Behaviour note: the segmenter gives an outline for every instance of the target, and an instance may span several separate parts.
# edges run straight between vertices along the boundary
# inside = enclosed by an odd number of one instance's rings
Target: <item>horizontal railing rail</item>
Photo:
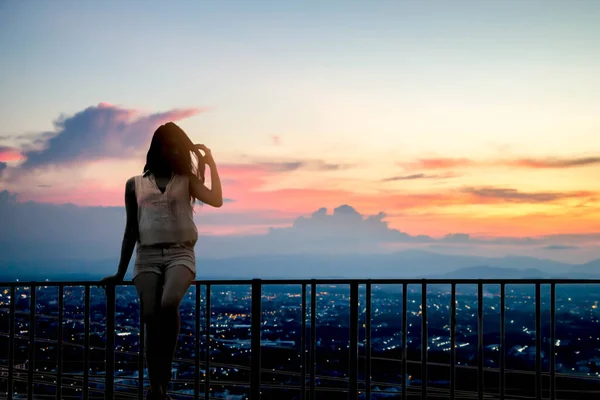
[[[264,285],[298,285],[302,284],[309,285],[313,283],[320,285],[334,284],[339,285],[348,285],[353,283],[378,285],[383,284],[389,285],[406,284],[412,285],[417,284],[437,285],[442,284],[476,284],[481,283],[485,285],[498,284],[516,285],[525,284],[600,284],[600,279],[577,279],[563,278],[519,279],[513,278],[505,279],[487,278],[483,279],[471,278],[428,278],[424,279],[416,278],[377,278],[373,279],[357,278],[320,278],[316,279],[209,279],[193,281],[192,285],[217,285],[221,286],[250,285],[257,281]],[[59,287],[63,286],[86,286],[95,287],[99,286],[99,282],[86,280],[82,281],[75,280],[72,281],[0,281],[0,287],[25,287],[34,286],[38,287],[49,286]],[[117,286],[126,286],[133,285],[132,281],[125,280]]]
[[[261,381],[261,374],[266,373],[300,377],[300,383],[285,387],[301,391],[301,399],[314,400],[316,391],[343,390],[335,387],[316,386],[317,380],[341,381],[349,383],[347,391],[350,399],[358,399],[360,394],[369,400],[376,391],[372,387],[400,386],[403,400],[417,389],[413,386],[407,386],[405,377],[409,365],[420,364],[420,398],[445,394],[450,398],[505,398],[506,374],[527,372],[506,369],[505,320],[506,285],[535,285],[535,371],[529,372],[535,375],[535,398],[541,400],[543,396],[543,379],[549,379],[549,399],[557,399],[556,378],[565,375],[557,373],[555,368],[556,290],[556,285],[600,285],[600,279],[265,279],[207,280],[195,281],[195,328],[196,332],[194,358],[186,360],[195,365],[194,393],[182,397],[211,399],[211,368],[230,366],[250,372],[250,400],[260,399],[261,389],[282,387]],[[84,400],[89,398],[90,379],[97,379],[98,375],[90,375],[90,352],[95,349],[90,344],[90,327],[100,323],[90,321],[90,289],[99,285],[96,281],[34,282],[0,282],[0,287],[8,288],[10,293],[9,312],[9,332],[0,336],[8,338],[7,366],[0,371],[6,374],[8,400],[19,398],[26,394],[14,394],[15,382],[27,382],[27,399],[34,399],[33,388],[38,371],[34,371],[35,343],[53,341],[36,338],[36,288],[58,287],[58,314],[56,318],[59,326],[57,340],[59,358],[56,373],[56,399],[67,399],[63,394],[63,368],[61,359],[64,342],[63,323],[73,318],[64,318],[64,287],[84,287],[83,373],[81,377],[68,377],[81,382]],[[261,321],[263,288],[275,285],[301,285],[301,372],[272,371],[262,368]],[[209,356],[211,349],[211,287],[245,285],[251,286],[250,367],[214,362],[207,356],[203,362],[199,358],[202,350]],[[345,378],[328,377],[317,374],[316,367],[316,291],[318,285],[349,285],[350,332],[349,343],[349,376]],[[373,285],[398,285],[402,286],[401,335],[401,357],[399,361],[402,379],[401,385],[372,380],[371,362],[379,358],[372,355],[371,324],[372,320],[371,299]],[[451,293],[450,304],[450,376],[448,389],[432,386],[428,380],[428,366],[442,365],[428,360],[428,317],[427,302],[428,286],[449,285]],[[497,285],[500,290],[500,355],[498,397],[484,393],[484,372],[491,370],[484,365],[483,318],[484,285]],[[477,366],[462,366],[456,364],[456,285],[477,285]],[[115,394],[115,324],[116,286],[107,286],[106,291],[106,319],[105,368],[103,387],[105,399],[113,399]],[[407,289],[409,285],[419,285],[421,289],[421,338],[420,361],[407,360]],[[548,285],[550,289],[550,372],[542,371],[541,338],[541,285]],[[27,314],[15,308],[16,288],[28,288],[30,305],[27,338],[15,332],[15,316]],[[456,389],[456,370],[477,369],[477,393]],[[143,321],[139,321],[140,340],[137,394],[119,394],[119,396],[143,399],[144,358],[142,354],[144,339]],[[359,355],[359,289],[362,285],[365,290],[365,322],[364,355]],[[28,365],[26,371],[14,369],[16,339],[28,341]],[[205,289],[205,348],[201,349],[200,289]],[[307,335],[307,288],[310,288],[310,331]],[[217,381],[214,386],[239,385],[240,382]],[[359,379],[359,359],[364,367],[364,379]],[[586,395],[597,396],[600,392],[587,390]],[[203,381],[200,375],[201,366],[206,372]],[[118,286],[133,285],[128,280]],[[34,398],[48,398],[45,394]]]

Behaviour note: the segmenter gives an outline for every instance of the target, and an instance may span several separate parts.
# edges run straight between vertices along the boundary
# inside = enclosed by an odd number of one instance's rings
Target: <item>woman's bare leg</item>
[[[163,291],[163,276],[159,274],[147,272],[139,275],[133,280],[141,303],[141,311],[142,317],[145,323],[145,348],[146,362],[152,392],[163,396],[166,391],[166,387],[163,387],[161,376],[161,320],[160,308]]]
[[[193,273],[186,266],[175,266],[166,271],[161,303],[162,344],[161,348],[162,352],[162,364],[163,372],[161,385],[166,389],[171,379],[171,369],[180,330],[180,316],[179,309],[181,301],[195,278]]]

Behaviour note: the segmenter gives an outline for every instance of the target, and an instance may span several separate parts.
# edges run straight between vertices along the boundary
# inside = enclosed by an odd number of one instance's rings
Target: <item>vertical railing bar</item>
[[[306,399],[306,339],[306,285],[302,283],[301,287],[302,291],[301,314],[301,371],[301,399],[304,400]]]
[[[555,316],[556,308],[556,287],[555,283],[551,283],[551,299],[550,303],[551,315],[550,327],[551,331],[550,346],[550,400],[555,400],[556,396],[555,357],[556,330],[555,332],[556,324],[556,314]]]
[[[252,283],[251,329],[251,365],[250,400],[257,400],[260,398],[261,374],[261,322],[262,313],[261,309],[262,285],[260,279],[254,279]]]
[[[365,376],[366,396],[366,400],[371,400],[371,317],[371,294],[372,286],[370,280],[366,284],[366,317],[365,330],[366,328],[365,337],[366,341],[365,348]]]
[[[310,361],[310,385],[309,400],[315,400],[315,388],[316,384],[315,380],[316,356],[315,357],[316,351],[316,284],[314,280],[312,280],[311,285],[311,331],[310,340],[311,340],[309,357]]]
[[[36,291],[37,287],[34,285],[30,285],[30,304],[29,327],[29,338],[28,371],[28,392],[27,396],[28,400],[33,400],[33,393],[35,385],[34,382],[35,339],[36,309]]]
[[[428,337],[427,314],[427,284],[423,281],[421,289],[421,308],[422,306],[421,315],[421,331],[422,335],[421,340],[421,370],[422,392],[421,399],[427,399],[427,371]]]
[[[139,337],[139,344],[138,367],[138,400],[144,400],[144,382],[145,342],[145,322],[142,310],[140,302],[140,306]]]
[[[452,282],[451,287],[451,302],[450,331],[451,329],[450,336],[451,340],[450,345],[450,399],[454,400],[455,398],[456,366],[455,368],[456,362],[455,357],[456,351],[455,346],[456,348],[456,284]]]
[[[499,390],[500,394],[500,399],[504,399],[505,395],[505,304],[506,288],[504,283],[501,283],[500,300],[500,386]]]
[[[205,328],[206,340],[206,346],[205,375],[205,379],[204,381],[205,385],[204,389],[205,395],[205,399],[209,400],[210,396],[210,360],[211,354],[210,337],[211,315],[211,285],[207,283],[206,288],[206,309],[205,313],[206,317],[206,324]]]
[[[407,396],[406,380],[407,370],[407,331],[408,333],[407,324],[407,284],[403,282],[402,299],[402,364],[401,362],[402,395],[401,396],[402,400],[406,400]]]
[[[480,281],[478,284],[478,362],[477,360],[478,372],[477,376],[478,396],[479,400],[483,400],[484,394],[484,372],[483,366],[484,366],[483,343],[483,285]]]
[[[350,385],[349,390],[350,399],[358,399],[358,288],[359,290],[357,281],[350,284],[350,356],[349,369]]]
[[[82,389],[83,395],[83,400],[87,400],[89,396],[88,392],[89,380],[89,371],[90,351],[89,347],[90,327],[90,285],[86,285],[84,289],[84,360],[83,381],[83,385]]]
[[[108,400],[112,400],[114,396],[114,361],[115,323],[116,289],[116,285],[109,285],[107,288],[107,323],[105,356],[106,360],[105,373],[105,398]]]
[[[541,285],[539,282],[535,284],[535,306],[536,320],[535,324],[536,328],[536,355],[535,353],[536,361],[535,360],[536,368],[536,375],[535,379],[536,385],[535,384],[536,398],[538,400],[542,400],[542,382],[541,359]]]
[[[195,370],[194,393],[194,400],[199,400],[200,386],[200,343],[201,331],[200,326],[201,320],[200,316],[201,310],[200,306],[201,302],[201,298],[200,294],[201,288],[200,282],[196,281],[195,286],[195,341],[194,345],[195,351]]]
[[[9,341],[8,364],[8,378],[7,382],[8,400],[12,400],[13,396],[14,388],[14,379],[13,375],[14,371],[14,347],[15,325],[15,311],[16,293],[16,289],[14,285],[11,285],[10,290],[10,300],[9,323]]]
[[[56,400],[62,400],[62,382],[63,360],[62,354],[63,350],[63,320],[64,298],[64,285],[60,284],[58,288],[58,321],[57,344],[57,373],[56,380],[57,384],[56,389]]]

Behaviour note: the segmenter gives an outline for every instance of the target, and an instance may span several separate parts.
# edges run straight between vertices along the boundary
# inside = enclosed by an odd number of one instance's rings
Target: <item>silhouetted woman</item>
[[[166,392],[171,378],[171,368],[180,328],[179,305],[196,275],[194,246],[198,236],[193,217],[193,206],[196,199],[211,206],[220,207],[223,202],[220,179],[210,150],[205,145],[195,145],[180,127],[170,122],[159,127],[153,135],[143,174],[128,179],[125,190],[126,225],[118,271],[115,275],[104,278],[100,286],[122,283],[136,243],[137,247],[133,276],[133,280],[141,302],[141,310],[146,330],[146,361],[150,383],[147,399],[170,399]],[[211,174],[211,190],[204,185],[205,164],[209,166]],[[192,154],[197,160],[196,166],[192,160]]]

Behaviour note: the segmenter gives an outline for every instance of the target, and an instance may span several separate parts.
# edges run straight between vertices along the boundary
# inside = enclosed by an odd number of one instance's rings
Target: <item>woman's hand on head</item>
[[[211,150],[206,146],[203,144],[195,144],[195,148],[204,152],[203,158],[204,158],[205,163],[209,165],[210,166],[215,164],[214,158],[213,158]]]

